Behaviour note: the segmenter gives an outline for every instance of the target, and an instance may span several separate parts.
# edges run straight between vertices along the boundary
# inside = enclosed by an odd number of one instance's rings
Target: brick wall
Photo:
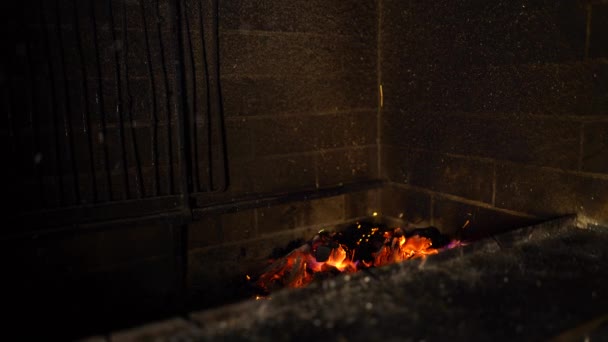
[[[449,232],[477,235],[514,227],[527,222],[574,213],[583,214],[605,224],[608,220],[608,69],[606,45],[608,4],[604,1],[488,1],[438,1],[419,3],[383,0],[381,6],[380,66],[384,95],[381,132],[383,176],[390,180],[390,186],[382,195],[384,214],[395,219],[436,224]]]
[[[231,187],[223,198],[240,194],[273,192],[322,187],[377,178],[376,147],[377,102],[376,69],[376,3],[369,1],[262,1],[241,0],[237,1],[220,1],[220,63],[223,105],[226,118],[227,139]]]

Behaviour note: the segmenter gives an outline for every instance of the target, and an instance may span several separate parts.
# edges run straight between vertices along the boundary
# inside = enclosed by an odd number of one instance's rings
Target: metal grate
[[[138,200],[145,206],[152,199],[176,196],[186,199],[168,206],[187,207],[187,195],[192,192],[224,190],[227,184],[223,126],[220,101],[217,49],[217,5],[216,1],[192,0],[26,0],[18,9],[11,9],[16,18],[4,24],[10,50],[2,59],[2,103],[7,116],[3,132],[11,162],[7,177],[10,196],[14,199],[11,211],[30,214],[69,208],[88,207]]]
[[[183,0],[181,4],[181,30],[184,55],[183,62],[185,81],[184,87],[186,103],[185,114],[189,151],[191,182],[191,188],[193,192],[220,192],[226,190],[227,186],[226,165],[226,154],[224,136],[224,124],[222,118],[221,97],[219,84],[218,25],[218,14],[217,1],[207,0]]]

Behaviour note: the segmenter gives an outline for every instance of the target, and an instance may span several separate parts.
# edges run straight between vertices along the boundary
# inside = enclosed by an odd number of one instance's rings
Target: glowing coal
[[[338,274],[355,272],[362,269],[387,265],[439,253],[441,249],[450,248],[458,245],[458,241],[452,241],[433,227],[421,228],[410,231],[406,231],[401,228],[390,229],[368,224],[357,223],[340,232],[320,231],[310,240],[282,257],[272,261],[257,279],[251,279],[252,284],[259,289],[260,294],[266,295],[276,290],[287,287],[292,288],[304,287],[316,279],[323,279]]]

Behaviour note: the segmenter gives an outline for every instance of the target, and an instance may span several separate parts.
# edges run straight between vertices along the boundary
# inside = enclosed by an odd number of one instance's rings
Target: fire
[[[394,237],[389,236],[386,243],[378,253],[376,253],[374,261],[374,266],[380,266],[403,261],[414,258],[419,258],[438,253],[438,249],[432,248],[432,241],[428,238],[417,236],[413,236],[407,239],[404,236]]]
[[[406,234],[401,228],[389,229],[382,229],[378,227],[365,227],[358,222],[349,229],[340,233],[332,233],[322,230],[310,241],[281,258],[274,261],[265,270],[253,283],[258,288],[266,294],[284,287],[293,288],[303,287],[315,280],[342,273],[351,273],[365,268],[378,267],[411,259],[420,258],[439,253],[439,248],[453,248],[460,244],[453,241],[447,240],[434,228],[433,235],[425,231]],[[440,246],[434,246],[432,237],[441,236],[438,241],[446,241]],[[248,280],[253,278],[247,275]],[[257,295],[256,299],[263,297]]]

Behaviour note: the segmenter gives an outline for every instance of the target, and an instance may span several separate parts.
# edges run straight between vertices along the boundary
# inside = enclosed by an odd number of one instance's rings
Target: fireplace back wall
[[[443,1],[421,2],[381,0],[380,72],[384,95],[381,117],[382,175],[391,182],[383,192],[383,213],[398,221],[433,223],[451,233],[477,236],[556,216],[579,213],[605,225],[608,219],[608,3],[604,1]]]

